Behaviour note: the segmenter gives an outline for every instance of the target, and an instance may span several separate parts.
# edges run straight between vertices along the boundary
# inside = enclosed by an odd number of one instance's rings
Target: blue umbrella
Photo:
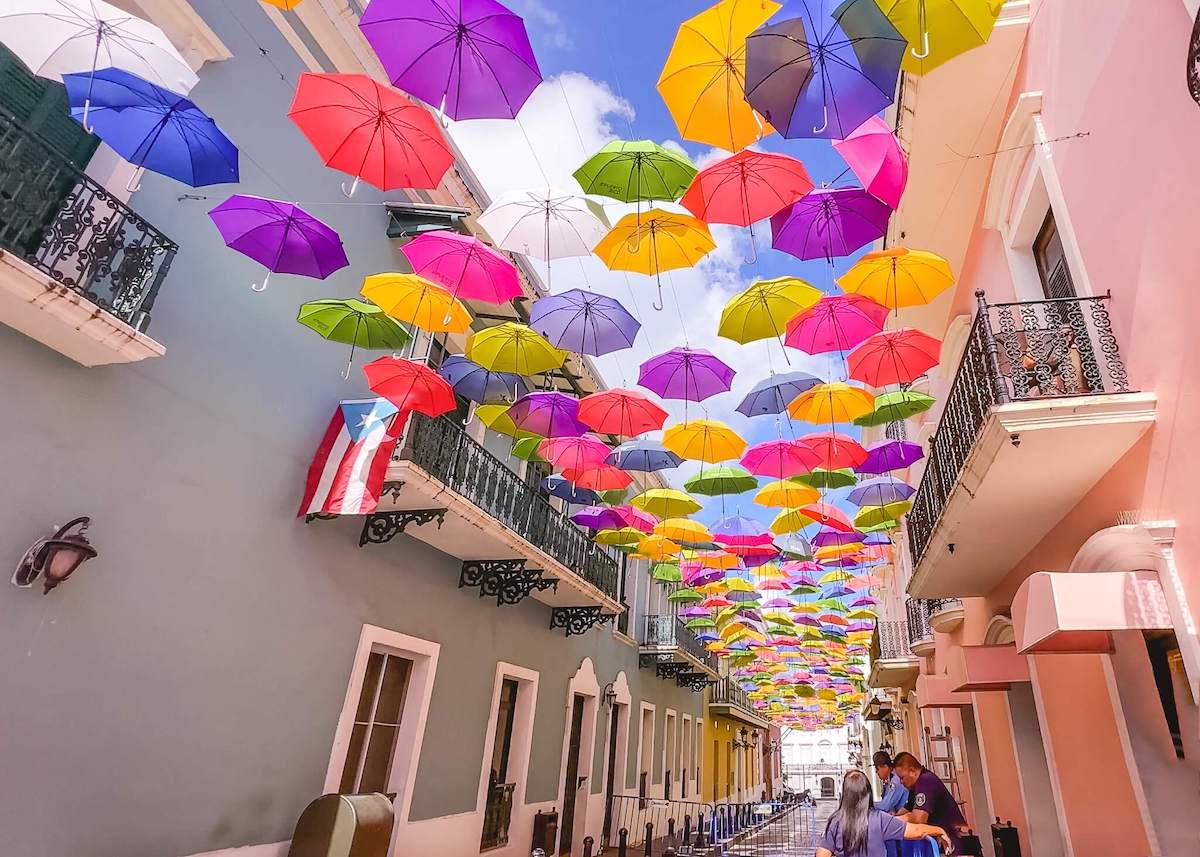
[[[483,404],[488,403],[511,402],[531,391],[523,377],[513,373],[490,371],[462,356],[455,355],[446,358],[438,369],[438,374],[452,386],[457,394],[471,401]]]
[[[631,440],[619,445],[607,456],[605,463],[627,471],[650,472],[673,468],[682,465],[682,460],[679,456],[663,447],[661,443],[651,440]]]
[[[755,385],[735,410],[747,416],[782,414],[793,400],[816,385],[823,383],[821,379],[806,372],[798,371],[772,375]]]
[[[579,488],[560,475],[555,474],[541,479],[541,487],[553,496],[562,499],[570,504],[587,506],[596,505],[600,502],[599,496],[596,492],[586,488]]]
[[[536,301],[531,308],[529,326],[544,336],[556,347],[573,352],[598,356],[632,346],[642,324],[617,301],[604,295],[579,289],[573,289],[562,293],[542,298]]]
[[[239,181],[238,150],[210,118],[188,99],[121,69],[107,68],[92,72],[63,74],[73,117],[81,121],[89,98],[88,120],[96,134],[128,162],[195,187]]]
[[[852,503],[861,507],[882,506],[906,500],[915,493],[915,489],[906,483],[897,479],[884,477],[868,480],[861,483],[850,492],[847,499]]]
[[[863,541],[863,545],[886,545],[892,543],[890,538],[885,532],[879,531],[867,534]]]

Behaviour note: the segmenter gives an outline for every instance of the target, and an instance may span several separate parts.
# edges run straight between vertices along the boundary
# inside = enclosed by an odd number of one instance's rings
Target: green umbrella
[[[667,597],[668,602],[679,603],[698,602],[703,600],[703,595],[695,590],[688,588],[682,588],[670,593]]]
[[[912,505],[910,501],[904,500],[882,506],[870,506],[861,508],[854,518],[854,524],[856,528],[879,526],[895,520],[908,511]]]
[[[856,475],[849,469],[832,470],[816,469],[807,474],[789,477],[793,481],[803,483],[819,489],[829,489],[847,487],[856,483],[857,479]]]
[[[573,173],[584,193],[603,196],[627,203],[655,200],[676,201],[681,197],[698,172],[685,155],[670,150],[652,141],[625,141],[617,140],[607,144]]]
[[[699,617],[690,620],[685,623],[685,627],[694,630],[716,628],[717,626],[716,622],[708,618]]]
[[[601,500],[604,504],[612,506],[621,505],[627,499],[628,493],[628,489],[611,489],[598,492]]]
[[[548,463],[538,452],[538,448],[543,438],[536,436],[529,436],[517,439],[513,445],[512,450],[512,455],[517,458],[530,462]]]
[[[665,583],[678,583],[682,581],[681,573],[678,566],[670,563],[657,563],[652,570],[652,576],[654,580]]]
[[[874,404],[874,411],[854,420],[855,424],[866,427],[883,425],[890,422],[901,421],[927,410],[934,404],[935,400],[932,396],[912,390],[887,392],[876,397]]]
[[[717,466],[702,471],[685,482],[685,489],[691,493],[712,496],[743,493],[758,487],[757,479],[745,469],[737,466]]]
[[[328,340],[351,345],[350,359],[343,377],[348,379],[356,348],[401,350],[411,341],[411,335],[393,319],[375,305],[353,299],[321,299],[302,304],[296,320]]]

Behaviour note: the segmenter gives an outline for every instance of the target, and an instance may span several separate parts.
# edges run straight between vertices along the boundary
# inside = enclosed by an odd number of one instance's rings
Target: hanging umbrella
[[[611,228],[602,206],[597,202],[570,192],[547,187],[511,192],[495,200],[477,219],[477,223],[492,239],[497,247],[545,260],[589,255]]]
[[[851,470],[843,468],[831,470],[816,467],[811,473],[796,475],[792,479],[819,489],[833,489],[845,487],[855,484],[857,478]]]
[[[616,300],[598,293],[577,289],[573,289],[562,293],[541,298],[533,303],[530,313],[529,325],[560,349],[597,356],[631,347],[642,324]]]
[[[895,478],[879,478],[861,482],[847,497],[849,501],[861,507],[881,507],[907,500],[915,493],[915,489],[906,483]]]
[[[686,518],[667,518],[655,525],[654,534],[678,543],[700,543],[712,541],[712,535],[702,523]]]
[[[666,148],[650,140],[634,141],[615,140],[608,143],[572,174],[585,193],[602,196],[626,203],[657,200],[672,201],[678,200],[697,174],[696,169],[684,154]]]
[[[576,436],[553,436],[545,438],[539,445],[539,454],[560,470],[565,471],[569,470],[582,471],[604,464],[610,449],[603,441],[593,435],[585,435]]]
[[[374,50],[393,85],[425,101],[454,120],[490,118],[513,119],[542,79],[522,18],[495,0],[371,0],[359,19],[359,27]]]
[[[843,139],[833,141],[832,146],[842,157],[866,191],[893,209],[897,209],[907,182],[908,170],[907,158],[890,126],[877,115],[872,115]]]
[[[661,429],[668,413],[645,394],[639,391],[617,388],[608,390],[591,394],[580,400],[578,418],[595,431],[614,435],[631,436]]]
[[[515,439],[512,446],[511,454],[515,457],[522,460],[530,462],[548,463],[538,453],[538,449],[543,438],[535,435],[530,435]]]
[[[511,402],[530,391],[524,379],[513,373],[491,371],[460,355],[453,355],[446,358],[438,369],[438,373],[449,382],[457,394],[470,401],[482,404],[498,402]]]
[[[489,429],[516,439],[535,438],[540,442],[541,437],[532,432],[524,431],[517,427],[509,414],[510,404],[483,404],[476,407],[473,414]]]
[[[702,506],[694,498],[682,491],[675,489],[661,488],[647,490],[630,501],[635,508],[658,518],[680,517],[692,514],[700,510]]]
[[[227,246],[264,265],[269,270],[262,286],[252,286],[257,291],[265,289],[271,273],[289,273],[321,279],[349,264],[340,237],[332,228],[297,206],[286,202],[246,195],[234,194],[207,212]]]
[[[827,425],[839,422],[851,422],[856,418],[872,412],[874,408],[874,397],[867,391],[859,387],[840,382],[833,382],[815,386],[798,397],[789,404],[788,410],[793,419],[820,425]]]
[[[812,544],[820,548],[838,547],[843,549],[847,546],[857,544],[864,537],[862,533],[855,531],[847,532],[830,529],[822,529],[812,539]],[[850,501],[858,504],[857,500]]]
[[[797,508],[819,500],[821,494],[813,487],[785,479],[771,482],[761,488],[754,497],[754,502],[765,507]]]
[[[624,488],[632,483],[632,476],[617,468],[606,465],[600,465],[581,470],[564,470],[562,475],[577,486],[591,489],[597,491],[601,491]]]
[[[911,508],[912,503],[904,500],[882,506],[871,506],[861,508],[855,516],[854,521],[855,526],[864,528],[878,526],[890,528],[898,526],[899,519]]]
[[[873,411],[854,420],[855,424],[862,426],[877,426],[892,422],[902,421],[927,410],[934,404],[935,400],[932,396],[912,390],[904,390],[885,393],[875,397]]]
[[[865,340],[848,354],[847,361],[850,376],[876,387],[911,383],[939,363],[941,342],[914,327],[878,332]]]
[[[708,350],[677,347],[667,352],[652,357],[641,364],[638,384],[664,398],[698,402],[730,389],[735,372]]]
[[[786,408],[787,404],[809,389],[821,383],[821,379],[806,372],[791,372],[771,376],[756,384],[737,407],[737,411],[747,416],[768,415],[781,414]]]
[[[591,507],[575,513],[570,518],[572,522],[587,529],[598,530],[618,530],[624,526],[620,513],[612,508],[598,507]]]
[[[657,88],[684,139],[736,152],[771,132],[771,128],[748,104],[744,96],[746,65],[745,56],[747,36],[782,7],[769,0],[722,0],[682,23],[658,81]]]
[[[802,260],[823,259],[829,260],[848,255],[885,235],[891,210],[887,205],[860,188],[819,188],[791,206],[775,214],[771,219],[772,247]]]
[[[552,391],[536,391],[525,394],[514,403],[509,410],[509,414],[516,426],[525,431],[540,435],[545,438],[577,437],[587,433],[587,426],[577,420],[578,399],[566,394]]]
[[[694,476],[686,480],[684,486],[689,492],[706,496],[717,496],[739,494],[757,488],[757,481],[751,473],[741,467],[733,466],[718,466],[704,469]]]
[[[896,470],[907,468],[923,457],[923,450],[919,444],[907,441],[892,440],[888,439],[873,444],[866,450],[867,456],[858,464],[853,467],[857,472],[867,474],[881,474]]]
[[[746,41],[746,99],[787,138],[810,137],[842,138],[869,117],[880,112],[894,100],[901,60],[907,46],[903,37],[872,0],[792,0],[786,6],[783,19],[754,31]]]
[[[682,548],[680,544],[663,535],[651,535],[640,540],[637,544],[637,557],[654,561],[660,561],[673,559],[678,556]]]
[[[835,295],[822,298],[817,304],[794,318],[788,323],[785,344],[809,354],[849,351],[867,338],[883,329],[887,315],[887,308],[865,297],[858,295]]]
[[[92,72],[68,73],[62,76],[73,116],[82,122],[87,111],[90,129],[126,161],[141,168],[173,178],[192,187],[239,181],[238,150],[211,118],[185,97],[119,68],[105,68]],[[132,191],[138,188],[126,185]]]
[[[527,326],[513,322],[506,322],[471,334],[467,341],[466,356],[490,370],[510,372],[526,376],[547,372],[562,366],[567,356],[565,352],[555,348],[539,334]]]
[[[656,581],[662,583],[682,583],[682,578],[679,566],[670,562],[657,562],[651,570],[651,577]],[[684,614],[684,610],[679,610],[680,617],[685,618]]]
[[[744,547],[770,545],[772,541],[772,537],[758,521],[739,515],[733,515],[718,520],[712,527],[713,536],[714,540],[728,547]]]
[[[599,503],[599,498],[595,491],[584,487],[578,487],[563,476],[557,475],[552,475],[541,479],[540,486],[551,495],[565,501],[569,504],[589,506]],[[635,541],[642,535],[635,530],[631,541]],[[602,542],[598,535],[596,540]]]
[[[324,299],[302,303],[297,318],[299,323],[315,331],[325,339],[351,345],[350,357],[343,377],[348,379],[356,348],[402,350],[411,340],[410,334],[376,306],[355,300]]]
[[[663,447],[660,442],[649,440],[630,440],[616,447],[607,457],[606,463],[627,471],[642,472],[654,472],[677,467],[683,462],[679,456]]]
[[[917,75],[926,73],[949,60],[988,41],[1003,3],[992,0],[876,0],[884,12],[912,47],[906,52],[902,66],[904,70]]]
[[[401,247],[401,252],[411,264],[414,273],[442,286],[458,299],[478,300],[494,304],[503,304],[524,294],[515,266],[510,260],[475,237],[440,230],[420,234]]]
[[[384,191],[400,188],[435,189],[455,159],[433,117],[428,111],[364,74],[339,74],[306,72],[301,74],[288,115],[313,146],[325,165],[356,177],[347,195],[353,194],[360,180]]]
[[[933,252],[896,247],[866,254],[836,281],[848,293],[861,294],[890,309],[927,304],[956,282],[947,261]]]
[[[627,271],[655,276],[660,294],[654,308],[662,310],[661,272],[670,270],[691,267],[716,247],[706,224],[690,216],[653,208],[645,213],[626,214],[595,247],[594,252],[610,270]]]
[[[804,436],[800,440],[812,448],[819,457],[823,469],[831,471],[846,468],[856,467],[867,459],[867,451],[854,439],[846,435],[834,432],[824,432]]]
[[[647,534],[652,532],[657,520],[654,516],[630,505],[620,505],[613,508],[619,513],[623,521],[623,526],[635,528]]]
[[[401,412],[414,411],[433,417],[455,410],[456,404],[453,392],[448,383],[425,364],[389,356],[384,356],[362,367],[371,391],[393,403]]]
[[[430,332],[463,333],[470,329],[471,317],[465,306],[443,287],[415,274],[384,273],[370,276],[364,279],[361,293],[394,318],[410,323],[423,330]]]
[[[757,281],[728,301],[722,311],[717,335],[742,344],[767,338],[781,338],[788,322],[797,315],[817,303],[822,293],[806,282],[795,277],[786,276],[773,279]]]
[[[699,219],[709,224],[720,223],[749,227],[753,246],[753,224],[796,202],[812,190],[814,185],[801,161],[785,155],[745,150],[701,170],[679,202]]]
[[[722,422],[704,419],[700,419],[678,424],[666,429],[663,436],[663,445],[669,450],[686,459],[715,463],[740,456],[746,445],[745,441],[728,426]]]
[[[816,453],[804,443],[788,440],[775,440],[757,444],[749,449],[741,460],[742,465],[756,475],[782,479],[808,471],[819,464],[821,460]]]

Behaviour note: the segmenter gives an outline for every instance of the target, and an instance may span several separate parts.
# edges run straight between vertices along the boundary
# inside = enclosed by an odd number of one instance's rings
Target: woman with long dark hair
[[[917,840],[930,835],[938,840],[944,853],[949,853],[950,842],[943,828],[922,824],[913,824],[874,808],[871,788],[866,775],[861,770],[851,770],[844,777],[839,808],[831,815],[814,857],[886,857],[886,841],[905,839]]]

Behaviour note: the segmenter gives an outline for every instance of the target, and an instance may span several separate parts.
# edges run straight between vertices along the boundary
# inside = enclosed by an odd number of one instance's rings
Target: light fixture
[[[22,557],[12,578],[13,585],[22,588],[31,588],[39,578],[44,578],[44,595],[57,586],[72,575],[82,563],[98,555],[97,551],[90,543],[85,534],[90,524],[90,517],[85,516],[74,519],[56,530],[49,538],[41,538],[34,542]],[[78,532],[72,532],[78,526]]]
[[[605,685],[602,692],[603,700],[606,707],[611,708],[615,705],[617,695],[612,681]]]

